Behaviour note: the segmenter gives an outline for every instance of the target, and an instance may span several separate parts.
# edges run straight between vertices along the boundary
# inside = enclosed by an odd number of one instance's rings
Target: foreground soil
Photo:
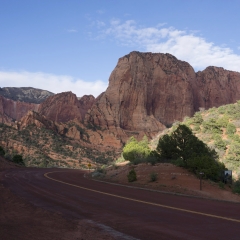
[[[240,196],[232,193],[231,185],[224,185],[224,189],[220,188],[219,184],[208,180],[202,180],[202,190],[200,190],[200,180],[194,175],[181,167],[177,167],[171,164],[165,163],[160,163],[153,166],[149,164],[140,164],[135,166],[127,164],[129,162],[126,162],[110,167],[106,169],[106,173],[100,177],[101,180],[106,181],[132,186],[145,188],[171,193],[188,195],[197,197],[201,197],[215,199],[227,201],[240,202]],[[127,177],[129,171],[134,168],[137,175],[137,181],[129,183]],[[157,181],[151,181],[151,174],[157,174]]]

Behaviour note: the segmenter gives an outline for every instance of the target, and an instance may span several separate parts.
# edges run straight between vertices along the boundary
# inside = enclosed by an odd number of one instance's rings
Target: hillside
[[[0,124],[0,144],[6,151],[5,157],[11,159],[14,154],[22,154],[26,166],[39,167],[50,167],[87,168],[87,165],[90,161],[93,166],[106,164],[114,159],[118,153],[114,149],[110,147],[102,149],[91,144],[89,139],[93,138],[99,134],[96,129],[88,129],[88,134],[85,127],[79,121],[71,121],[65,124],[63,123],[56,123],[47,119],[43,116],[35,112],[29,112],[22,120],[14,125],[10,126],[4,124]]]
[[[201,111],[195,113],[193,117],[185,117],[184,121],[180,124],[184,124],[190,127],[195,135],[204,142],[210,147],[215,149],[219,155],[219,159],[225,164],[227,168],[234,171],[234,177],[236,178],[240,177],[240,100],[237,103],[225,105],[217,108],[213,108],[206,110],[202,109]],[[157,137],[152,140],[152,147],[155,148],[157,144],[159,137],[166,133],[170,133],[180,122],[176,122],[171,129],[168,129],[160,133]]]

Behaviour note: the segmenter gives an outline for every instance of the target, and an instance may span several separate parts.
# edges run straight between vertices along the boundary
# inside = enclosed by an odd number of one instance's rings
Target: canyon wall
[[[15,100],[8,99],[2,96],[0,96],[0,122],[3,123],[10,123],[13,121],[19,121],[22,117],[26,115],[28,111],[32,110],[33,111],[38,111],[39,105],[40,104],[22,102],[18,101],[13,101]]]

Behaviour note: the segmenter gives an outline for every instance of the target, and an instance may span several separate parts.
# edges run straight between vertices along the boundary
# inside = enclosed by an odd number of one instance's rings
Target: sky
[[[79,97],[89,93],[96,97],[108,87],[109,76],[117,64],[119,58],[133,51],[164,53],[169,53],[181,60],[189,62],[197,72],[203,70],[208,66],[216,66],[240,72],[240,33],[239,29],[240,17],[240,0],[234,0],[90,0],[0,0],[0,87],[31,87],[43,89],[56,93],[71,91]]]

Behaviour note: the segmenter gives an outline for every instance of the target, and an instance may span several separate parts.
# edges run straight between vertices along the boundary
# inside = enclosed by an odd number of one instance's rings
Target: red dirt
[[[227,201],[240,202],[240,196],[232,193],[230,185],[225,185],[222,190],[217,183],[207,180],[202,180],[202,189],[200,192],[200,181],[195,175],[180,167],[177,167],[171,164],[165,163],[159,163],[154,166],[147,164],[141,164],[134,166],[127,165],[127,162],[109,168],[106,170],[106,174],[103,180],[105,180],[122,184],[129,184],[134,186],[153,189],[161,191],[190,195],[202,197],[210,198]],[[134,168],[136,172],[137,176],[137,181],[130,183],[128,182],[127,175],[132,168]],[[157,173],[157,181],[151,182],[150,177],[151,173]]]

